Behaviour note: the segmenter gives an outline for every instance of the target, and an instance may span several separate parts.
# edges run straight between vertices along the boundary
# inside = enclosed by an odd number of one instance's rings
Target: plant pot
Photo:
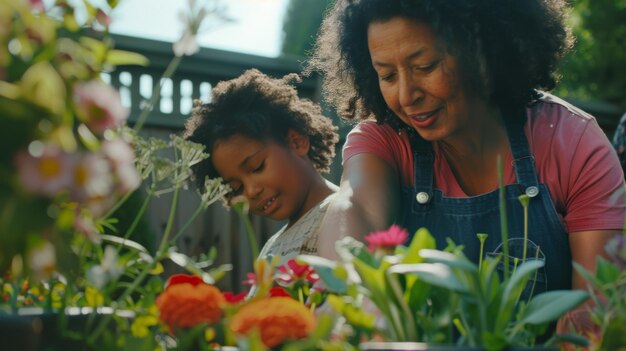
[[[485,349],[473,347],[452,345],[433,345],[425,343],[411,342],[365,342],[360,344],[359,345],[359,350],[364,351],[485,351]],[[537,346],[535,347],[515,347],[504,349],[506,351],[558,351],[558,348],[550,347]]]
[[[66,350],[70,351],[79,350],[88,350],[86,340],[79,336],[84,335],[85,328],[89,325],[93,328],[104,316],[115,314],[116,318],[133,319],[135,315],[129,311],[116,311],[111,308],[103,307],[95,310],[91,308],[67,308],[64,315],[54,312],[46,312],[40,308],[25,308],[19,309],[16,315],[0,315],[0,350],[11,351]],[[74,338],[68,337],[69,332],[80,337]],[[109,331],[113,330],[109,326]]]
[[[483,351],[482,349],[478,348],[467,347],[451,345],[433,345],[425,343],[413,342],[366,342],[359,345],[359,350],[364,351]]]

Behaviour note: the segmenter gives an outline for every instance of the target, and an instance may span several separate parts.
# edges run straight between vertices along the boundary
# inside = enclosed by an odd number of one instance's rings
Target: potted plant
[[[597,257],[595,272],[589,272],[581,266],[575,263],[575,268],[586,280],[589,284],[589,288],[593,301],[592,307],[576,310],[571,318],[565,318],[564,324],[570,324],[575,329],[586,329],[588,337],[591,341],[591,350],[605,351],[612,350],[622,350],[626,349],[626,302],[626,233],[612,238],[607,244],[605,249],[609,256],[608,259]],[[590,313],[590,324],[577,328],[576,314],[587,314]]]
[[[547,325],[588,298],[588,293],[580,291],[553,291],[539,294],[526,301],[520,301],[520,296],[530,276],[544,264],[538,260],[530,260],[516,267],[510,277],[500,278],[496,268],[500,257],[490,257],[477,264],[472,263],[462,254],[462,250],[451,243],[445,251],[434,250],[435,241],[426,229],[419,229],[406,247],[401,244],[408,235],[395,225],[388,230],[371,234],[364,239],[372,245],[368,251],[363,244],[351,238],[344,238],[336,244],[343,261],[333,262],[317,257],[305,256],[298,259],[313,265],[331,293],[328,300],[354,330],[352,343],[373,338],[392,343],[369,342],[361,345],[363,350],[465,350],[542,349],[553,344],[557,337],[542,345],[536,345],[535,339],[545,331]]]

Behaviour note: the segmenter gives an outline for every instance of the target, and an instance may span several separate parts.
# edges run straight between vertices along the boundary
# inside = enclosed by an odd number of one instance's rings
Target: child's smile
[[[211,154],[211,161],[218,172],[232,188],[234,196],[242,195],[249,201],[251,211],[255,214],[268,217],[277,220],[293,220],[298,218],[309,209],[309,189],[312,176],[317,174],[309,164],[308,159],[290,145],[284,145],[271,141],[264,142],[240,135],[234,135],[215,144]]]

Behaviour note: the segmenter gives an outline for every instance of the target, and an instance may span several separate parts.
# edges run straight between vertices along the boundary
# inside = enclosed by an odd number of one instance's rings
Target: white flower
[[[101,289],[109,282],[117,279],[123,272],[123,268],[117,263],[117,251],[111,246],[106,246],[101,264],[93,266],[87,271],[87,279],[96,289]]]
[[[31,273],[36,281],[46,280],[56,269],[56,259],[55,248],[49,241],[45,241],[43,244],[32,248],[29,254],[29,258],[28,260]]]
[[[203,4],[198,6],[195,0],[188,0],[188,10],[179,12],[179,18],[184,26],[183,32],[180,39],[172,45],[175,56],[192,55],[198,52],[199,48],[196,37],[201,31],[207,17],[215,17],[216,23],[230,21],[224,14],[224,7],[220,4],[220,0],[211,0],[207,2],[211,5],[209,9]]]

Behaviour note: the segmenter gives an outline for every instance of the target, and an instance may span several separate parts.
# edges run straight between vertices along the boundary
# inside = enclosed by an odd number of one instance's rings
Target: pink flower
[[[384,250],[393,249],[397,246],[403,244],[407,240],[408,236],[408,232],[403,228],[399,226],[394,224],[389,229],[381,231],[374,232],[368,235],[364,238],[369,245],[369,250],[373,251],[379,248]]]
[[[298,282],[303,282],[314,283],[318,281],[319,277],[312,267],[308,265],[304,264],[300,264],[293,259],[290,259],[287,263],[287,265],[281,265],[278,269],[282,274],[277,275],[277,282],[281,285],[286,286],[290,286]]]
[[[41,12],[45,10],[45,8],[42,0],[29,0],[29,3],[32,10],[37,12]]]
[[[16,157],[16,163],[20,180],[25,189],[34,193],[45,195],[53,198],[59,191],[67,189],[70,185],[72,181],[72,165],[73,161],[69,154],[64,153],[59,149],[50,145],[42,145],[42,150],[38,151],[34,154],[30,152],[26,151],[19,152]]]
[[[254,272],[248,272],[247,275],[247,279],[243,281],[242,282],[243,285],[252,286],[256,285],[257,281],[257,278]]]
[[[72,172],[73,176],[70,191],[70,196],[72,200],[85,205],[96,215],[104,213],[115,201],[112,172],[110,162],[100,153],[84,153],[82,154],[75,154],[75,161]]]
[[[122,105],[119,94],[115,89],[101,81],[93,80],[86,83],[80,84],[75,87],[74,93],[78,118],[83,122],[95,133],[102,133],[107,129],[121,125],[126,119],[129,113],[128,109]]]
[[[117,181],[116,187],[119,193],[124,194],[135,189],[140,186],[141,180],[134,163],[135,154],[133,150],[129,144],[120,139],[109,141],[105,141],[102,145],[103,152],[106,158],[108,158],[114,171]]]

